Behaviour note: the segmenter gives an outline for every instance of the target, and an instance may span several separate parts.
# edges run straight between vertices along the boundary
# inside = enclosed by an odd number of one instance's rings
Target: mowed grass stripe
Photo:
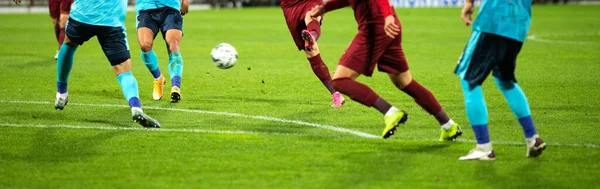
[[[0,126],[25,127],[38,127],[42,128],[46,127],[57,128],[86,129],[121,130],[154,130],[168,132],[181,132],[204,133],[233,134],[262,134],[308,136],[308,134],[294,134],[288,133],[266,132],[239,131],[221,130],[184,129],[171,129],[167,128],[155,129],[147,129],[135,127],[130,127],[94,126],[51,125],[27,124],[22,124],[2,123]],[[343,133],[347,133],[366,138],[380,139],[380,137],[374,135],[352,130],[334,126],[324,125],[295,120],[289,120],[264,116],[253,116],[236,113],[207,111],[203,110],[196,110],[177,108],[145,107],[144,108],[149,109],[186,112],[195,113],[219,115],[249,118],[272,121],[276,122],[291,123],[335,131]],[[599,149],[600,148],[600,144],[582,143],[584,144],[572,143],[547,143],[551,146],[568,147],[583,147]],[[93,104],[71,103],[69,105],[96,107],[121,107],[126,108],[129,107],[125,105],[107,104]],[[50,102],[32,101],[12,101],[0,100],[0,102],[5,103],[30,104],[51,104]],[[493,144],[512,145],[525,145],[525,142],[509,141],[494,141]],[[402,138],[402,140],[421,141],[437,141],[437,139],[417,138]],[[476,140],[470,140],[460,139],[456,142],[476,143]]]

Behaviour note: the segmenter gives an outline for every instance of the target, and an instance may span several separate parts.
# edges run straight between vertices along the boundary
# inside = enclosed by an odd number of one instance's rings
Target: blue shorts
[[[183,31],[182,25],[183,23],[183,18],[179,10],[169,7],[162,7],[162,8],[147,10],[140,11],[137,16],[137,29],[144,27],[151,29],[155,38],[160,30],[164,40],[165,38],[165,34],[168,30],[173,29]]]
[[[130,59],[130,55],[128,43],[127,38],[124,27],[117,27],[101,26],[86,24],[75,20],[69,17],[65,31],[66,35],[71,42],[81,45],[92,37],[97,36],[98,41],[100,44],[105,55],[113,66],[117,65]]]
[[[519,41],[494,34],[473,31],[469,41],[462,54],[458,62],[459,62],[454,72],[462,79],[467,80],[472,87],[482,84],[490,73],[493,71],[493,76],[504,81],[516,81],[514,73],[516,66],[516,62],[517,56],[521,49],[523,43]]]

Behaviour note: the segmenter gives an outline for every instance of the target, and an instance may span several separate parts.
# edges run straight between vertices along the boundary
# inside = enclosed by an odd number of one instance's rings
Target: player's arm
[[[389,0],[374,0],[376,4],[379,8],[385,19],[384,30],[387,36],[394,38],[398,35],[400,31],[400,27],[399,26],[395,24],[395,19],[393,14],[393,8],[391,5]]]
[[[384,18],[389,16],[392,15],[393,10],[392,12],[393,7],[391,5],[389,0],[374,0],[377,6],[378,6],[384,17]]]
[[[180,9],[181,15],[184,15],[188,13],[189,9],[189,0],[181,0],[181,5]]]
[[[472,22],[473,6],[473,4],[474,0],[466,0],[463,8],[461,12],[461,17],[463,21],[466,25],[466,26],[470,26]]]
[[[331,0],[326,3],[327,4],[322,5],[318,5],[312,8],[312,9],[310,12],[310,13],[312,17],[316,17],[321,16],[327,12],[342,8],[350,5],[348,1],[349,0]]]

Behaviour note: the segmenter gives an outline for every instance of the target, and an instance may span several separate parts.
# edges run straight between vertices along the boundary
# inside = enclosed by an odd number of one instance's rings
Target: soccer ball
[[[238,54],[235,48],[231,45],[227,43],[220,43],[213,48],[211,52],[212,61],[218,68],[222,69],[226,69],[230,68],[234,66],[237,60],[238,56]]]

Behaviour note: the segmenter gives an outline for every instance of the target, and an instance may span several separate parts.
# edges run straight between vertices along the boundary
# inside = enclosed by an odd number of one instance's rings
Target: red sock
[[[449,121],[449,118],[436,99],[432,93],[427,89],[414,80],[412,80],[406,87],[401,90],[412,97],[416,103],[437,119],[440,124],[443,124]]]
[[[343,94],[347,95],[352,99],[366,106],[373,107],[379,99],[383,100],[384,104],[385,105],[387,102],[379,97],[372,89],[367,86],[352,79],[348,78],[341,78],[332,80],[332,84],[334,88]],[[387,107],[388,110],[391,105],[387,106],[381,106],[383,108]],[[386,110],[381,109],[380,112],[385,113]]]
[[[320,54],[317,55],[313,57],[309,58],[308,59],[308,60],[314,73],[330,92],[331,93],[337,92],[336,91],[332,85],[331,81],[331,77],[328,68],[323,61],[320,56]]]
[[[320,22],[316,20],[312,20],[311,22],[307,24],[307,29],[314,35],[315,39],[318,39],[320,36],[321,31],[321,27]]]
[[[59,47],[59,49],[62,45],[64,41],[65,35],[65,28],[60,28],[60,31],[57,39],[58,39]]]

